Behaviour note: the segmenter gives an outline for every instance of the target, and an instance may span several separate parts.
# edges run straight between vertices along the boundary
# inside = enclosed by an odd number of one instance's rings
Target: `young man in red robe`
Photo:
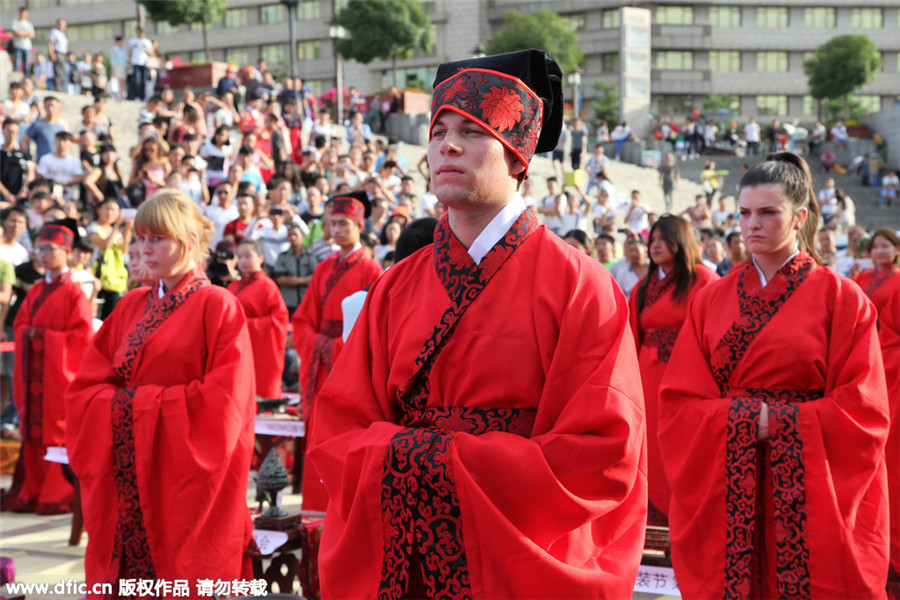
[[[65,446],[66,389],[74,377],[92,334],[92,322],[90,305],[80,286],[71,280],[68,261],[77,233],[77,223],[70,219],[44,225],[36,242],[36,251],[46,272],[45,277],[30,289],[17,314],[14,327],[17,348],[13,390],[16,407],[21,418],[22,447],[10,489],[2,496],[2,510],[48,514],[71,512],[74,489],[64,477],[61,464],[43,460],[48,446]]]
[[[344,344],[342,336],[343,320],[341,300],[369,286],[383,273],[378,261],[365,257],[360,235],[371,209],[366,192],[354,192],[333,198],[329,229],[335,242],[340,248],[339,252],[318,265],[313,272],[312,279],[300,305],[293,316],[293,341],[301,361],[300,372],[302,411],[308,436],[314,426],[311,419],[311,409],[318,393]],[[328,502],[326,493],[315,467],[307,463],[304,468],[302,487],[302,506],[304,510],[325,511]]]
[[[256,379],[256,389],[258,397],[267,398],[281,398],[288,319],[288,311],[280,291],[275,283],[266,274],[262,267],[264,258],[262,248],[257,240],[244,240],[239,244],[237,254],[238,267],[241,273],[240,279],[231,283],[227,288],[236,296],[242,307],[246,317],[253,355]]]
[[[605,269],[539,225],[517,191],[534,153],[554,148],[562,126],[561,70],[543,51],[532,50],[441,65],[435,82],[428,158],[434,192],[449,210],[436,227],[434,243],[399,262],[374,284],[333,373],[316,399],[310,458],[323,478],[330,499],[319,557],[323,594],[327,597],[495,597],[630,598],[643,546],[647,496],[644,416],[640,377],[625,299]]]

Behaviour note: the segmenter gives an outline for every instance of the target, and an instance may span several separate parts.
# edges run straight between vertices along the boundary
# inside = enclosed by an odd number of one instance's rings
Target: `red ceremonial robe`
[[[900,600],[900,293],[896,293],[887,302],[880,312],[880,337],[889,395],[891,415],[891,428],[885,452],[887,463],[890,497],[891,539],[890,566],[888,584],[888,595],[893,600]]]
[[[248,476],[254,441],[255,392],[251,349],[243,312],[232,294],[209,283],[200,266],[160,299],[157,285],[137,289],[126,295],[95,337],[67,394],[70,463],[80,479],[85,523],[89,538],[85,559],[86,583],[115,582],[120,578],[188,579],[193,593],[196,578],[231,580],[242,576],[242,560],[253,531],[246,499]]]
[[[43,514],[71,513],[74,489],[64,477],[61,464],[44,461],[47,446],[65,446],[66,389],[73,378],[92,334],[92,323],[90,306],[79,285],[71,281],[68,270],[48,284],[43,278],[29,290],[17,314],[14,324],[14,336],[16,344],[16,361],[13,387],[15,404],[20,417],[21,451],[10,488],[2,497],[2,509]]]
[[[624,298],[608,272],[537,223],[532,211],[526,211],[477,266],[450,230],[446,215],[436,229],[435,243],[398,263],[374,284],[336,368],[318,397],[310,458],[323,476],[330,499],[318,558],[324,598],[476,597],[627,598],[631,595],[642,550],[647,496],[644,418],[638,366]]]
[[[803,251],[781,269],[763,289],[752,260],[699,292],[691,306],[662,383],[659,440],[666,475],[672,490],[669,515],[675,573],[685,598],[883,598],[888,555],[888,501],[884,451],[888,430],[888,405],[874,308],[854,283],[818,265]],[[769,441],[756,442],[761,402],[768,403]]]
[[[256,393],[263,398],[281,398],[287,330],[289,320],[287,308],[278,287],[261,269],[255,273],[241,276],[240,280],[231,283],[228,288],[237,298],[244,310],[251,342],[256,378]]]
[[[880,270],[871,270],[865,271],[859,274],[856,280],[857,284],[863,289],[866,294],[875,305],[879,313],[890,300],[900,295],[900,267],[893,265],[889,268]]]
[[[630,320],[637,346],[646,412],[648,447],[648,468],[649,490],[648,524],[656,526],[668,526],[667,519],[670,491],[662,466],[662,460],[657,439],[659,406],[659,387],[670,358],[675,341],[687,315],[688,306],[698,291],[710,283],[719,279],[718,274],[699,263],[695,268],[696,278],[685,296],[676,301],[673,292],[676,283],[672,276],[659,280],[658,270],[648,275],[651,279],[645,295],[643,308],[638,312],[636,291],[632,293],[629,300]]]
[[[311,410],[318,391],[326,379],[343,345],[343,315],[341,305],[343,299],[371,285],[384,272],[377,261],[365,257],[363,248],[359,248],[342,260],[337,255],[327,259],[316,266],[309,286],[292,319],[294,344],[300,358],[300,373],[302,412],[308,436],[312,429]],[[304,466],[302,488],[302,509],[307,510],[325,511],[328,500],[319,475],[314,466],[308,463]]]

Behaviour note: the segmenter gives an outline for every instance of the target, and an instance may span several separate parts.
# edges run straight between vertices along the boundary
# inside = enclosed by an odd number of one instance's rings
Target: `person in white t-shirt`
[[[148,58],[154,54],[152,41],[144,37],[144,30],[140,25],[136,29],[136,37],[130,39],[128,43],[128,62],[131,75],[128,88],[128,99],[133,100],[137,99],[146,100],[146,85],[149,75],[149,70],[147,66]]]
[[[64,186],[64,201],[73,200],[76,187],[80,184],[84,176],[84,172],[82,164],[78,157],[69,155],[72,143],[72,135],[64,130],[55,135],[55,149],[53,153],[42,156],[38,164],[37,173],[43,177]]]
[[[562,218],[565,207],[566,199],[565,195],[560,193],[558,183],[557,177],[550,177],[547,181],[548,196],[543,197],[537,209],[537,213],[544,215],[544,225],[559,235],[562,235]]]
[[[216,191],[215,197],[205,209],[205,216],[213,222],[214,228],[214,233],[209,247],[215,247],[223,238],[225,226],[230,222],[238,218],[239,214],[237,208],[232,203],[232,196],[225,187],[220,186]]]

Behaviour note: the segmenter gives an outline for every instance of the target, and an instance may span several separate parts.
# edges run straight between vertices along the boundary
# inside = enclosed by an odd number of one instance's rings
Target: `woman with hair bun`
[[[675,341],[687,315],[688,306],[698,291],[719,278],[717,274],[703,265],[692,227],[682,218],[668,214],[662,216],[652,227],[650,233],[648,274],[642,278],[629,299],[630,321],[636,342],[644,394],[647,422],[649,499],[648,524],[654,526],[666,526],[670,492],[662,467],[662,461],[656,437],[659,411],[659,387],[670,358]]]
[[[85,524],[89,537],[84,563],[88,585],[109,582],[118,596],[128,595],[116,583],[123,579],[188,580],[192,591],[198,578],[229,580],[248,576],[244,555],[251,540],[252,527],[245,497],[254,438],[255,390],[252,356],[244,313],[235,297],[223,288],[210,285],[203,270],[203,258],[214,227],[182,191],[163,190],[141,205],[135,219],[134,227],[144,265],[155,284],[133,290],[123,298],[90,345],[67,395],[67,439],[71,465],[80,479]]]
[[[888,490],[884,455],[889,423],[888,399],[874,307],[856,284],[820,266],[814,245],[819,213],[806,161],[794,153],[779,151],[752,168],[741,178],[739,205],[742,234],[752,259],[719,281],[701,290],[691,305],[662,383],[659,440],[665,472],[672,491],[669,513],[673,563],[684,598],[884,598],[888,564]]]

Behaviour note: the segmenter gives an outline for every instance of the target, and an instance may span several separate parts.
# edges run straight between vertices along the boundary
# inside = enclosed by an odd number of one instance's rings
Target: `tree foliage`
[[[619,119],[619,89],[616,84],[603,82],[598,80],[594,84],[595,95],[590,102],[596,117],[599,121],[606,121],[609,123],[617,123]]]
[[[813,56],[805,61],[804,70],[808,77],[809,90],[812,97],[820,100],[845,98],[860,88],[871,82],[881,67],[881,58],[876,46],[866,35],[843,35],[835,37],[817,49]]]
[[[417,48],[429,53],[434,43],[434,31],[430,19],[424,11],[419,0],[349,0],[348,5],[338,14],[338,24],[344,27],[348,34],[347,38],[338,40],[337,48],[341,56],[366,64],[377,58],[386,59],[390,58],[393,62],[394,84],[397,85],[397,59],[410,59]]]
[[[511,10],[505,13],[503,29],[497,32],[487,46],[487,53],[495,54],[535,48],[544,50],[556,60],[564,73],[571,73],[576,66],[583,62],[584,56],[578,43],[578,39],[570,23],[558,14],[547,10],[539,10],[529,15]]]
[[[211,57],[208,39],[207,25],[217,22],[223,18],[228,0],[138,0],[145,8],[148,15],[153,22],[166,22],[173,26],[201,23],[203,27],[204,46],[207,58]]]

